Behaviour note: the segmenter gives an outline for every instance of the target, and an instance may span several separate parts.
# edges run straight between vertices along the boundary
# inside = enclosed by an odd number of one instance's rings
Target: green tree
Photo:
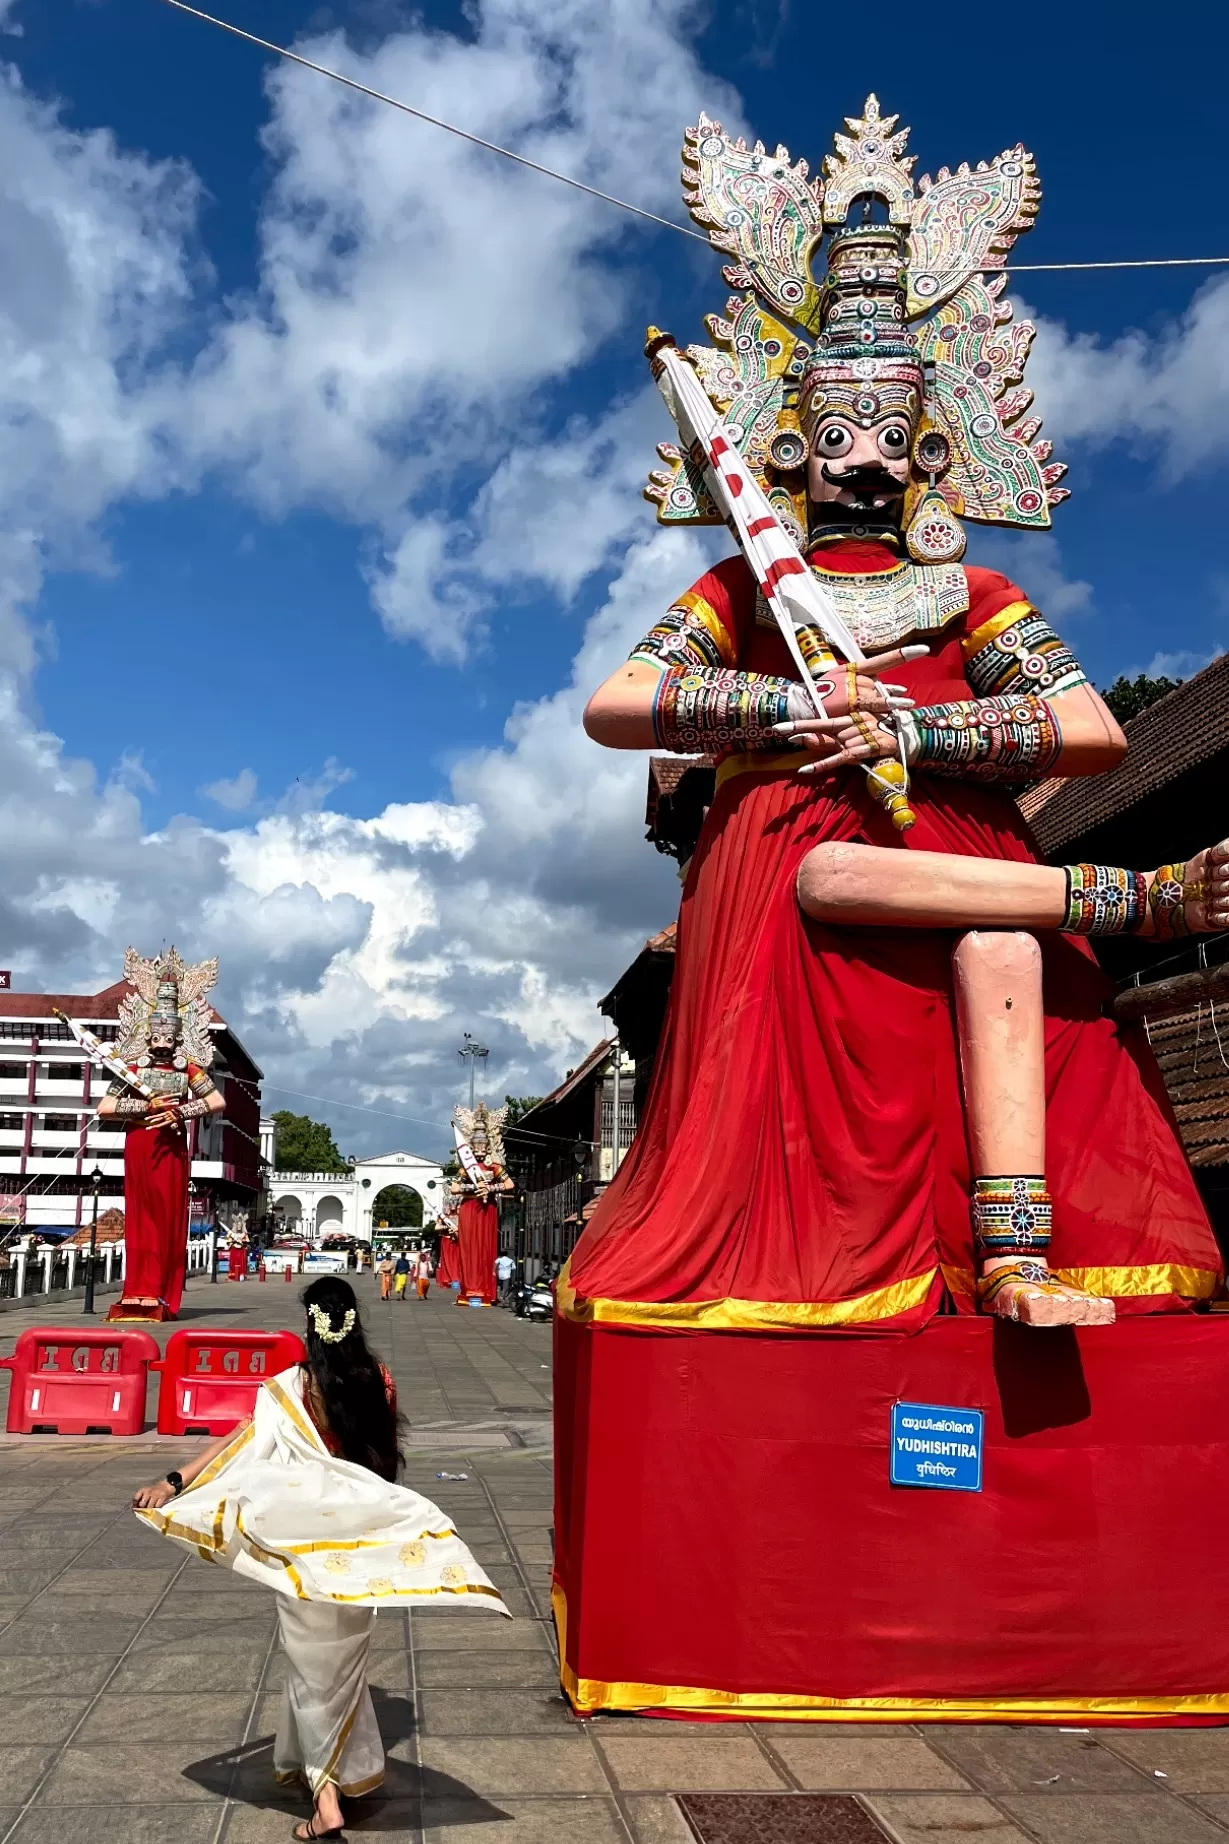
[[[331,1129],[325,1124],[306,1116],[278,1110],[272,1117],[275,1123],[274,1168],[279,1171],[340,1173],[349,1170],[349,1164],[336,1146]]]
[[[1165,677],[1152,677],[1141,672],[1133,681],[1122,675],[1106,690],[1101,694],[1106,704],[1119,722],[1124,724],[1170,692],[1177,689],[1182,681]]]
[[[409,1187],[395,1184],[384,1187],[377,1195],[372,1204],[372,1222],[375,1227],[385,1224],[391,1228],[421,1228],[423,1220],[423,1201],[418,1192]]]
[[[514,1127],[543,1098],[539,1097],[505,1095],[505,1101],[508,1111],[505,1127],[505,1132]]]

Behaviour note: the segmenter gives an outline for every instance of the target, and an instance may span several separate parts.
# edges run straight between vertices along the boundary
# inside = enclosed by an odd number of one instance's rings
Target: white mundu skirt
[[[283,1782],[302,1777],[315,1797],[323,1783],[332,1781],[343,1795],[357,1797],[375,1790],[384,1778],[384,1752],[367,1682],[367,1665],[375,1610],[368,1607],[340,1608],[279,1597],[278,1608],[281,1641],[286,1661],[285,1685],[274,1747],[273,1764],[277,1779]]]

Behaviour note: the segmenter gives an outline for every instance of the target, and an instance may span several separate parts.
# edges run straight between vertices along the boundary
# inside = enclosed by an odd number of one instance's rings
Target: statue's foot
[[[1034,1261],[1013,1261],[995,1265],[983,1273],[976,1286],[982,1312],[1036,1327],[1106,1324],[1114,1323],[1116,1311],[1113,1300],[1091,1294],[1060,1280],[1044,1264]]]
[[[1229,840],[1224,840],[1196,854],[1186,862],[1170,864],[1145,875],[1148,888],[1147,912],[1138,932],[1144,938],[1170,939],[1176,936],[1229,931]]]

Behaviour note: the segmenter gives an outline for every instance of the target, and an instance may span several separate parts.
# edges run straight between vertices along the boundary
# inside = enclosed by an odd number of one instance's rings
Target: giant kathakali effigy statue
[[[494,1306],[496,1294],[495,1268],[499,1239],[498,1197],[514,1188],[505,1167],[502,1135],[508,1107],[492,1108],[480,1101],[474,1108],[457,1107],[452,1118],[459,1173],[449,1190],[456,1209],[456,1241],[455,1270],[460,1283],[456,1305]],[[448,1279],[440,1284],[452,1285],[453,1264],[448,1264]]]
[[[125,953],[124,976],[132,989],[121,1002],[115,1045],[103,1046],[86,1031],[72,1027],[96,1061],[112,1076],[111,1088],[99,1104],[100,1117],[117,1121],[124,1128],[125,1260],[122,1296],[107,1314],[109,1320],[158,1323],[178,1316],[185,1278],[190,1170],[189,1122],[225,1111],[225,1100],[208,1073],[214,1052],[206,993],[217,983],[217,958],[187,966],[173,946],[155,958],[145,958],[130,947]]]
[[[647,356],[680,433],[648,486],[663,525],[727,524],[740,548],[678,597],[590,702],[585,725],[599,743],[713,756],[717,789],[684,883],[671,1002],[640,1134],[574,1251],[557,1291],[557,1612],[564,1684],[574,1706],[818,1719],[1229,1720],[1229,1641],[1191,1581],[1211,1581],[1228,1491],[1229,1326],[1204,1309],[1224,1294],[1222,1264],[1147,1041],[1105,1015],[1107,987],[1088,938],[1128,931],[1163,942],[1229,927],[1229,846],[1157,868],[1042,863],[1013,796],[1025,784],[1110,770],[1127,748],[1118,725],[1043,612],[1005,574],[964,564],[965,521],[1039,532],[1065,493],[1022,377],[1033,333],[1004,300],[1007,255],[1039,208],[1034,161],[1023,148],[915,183],[905,135],[871,97],[818,175],[703,118],[684,140],[684,195],[736,291],[709,324],[713,344],[682,349],[651,328]]]

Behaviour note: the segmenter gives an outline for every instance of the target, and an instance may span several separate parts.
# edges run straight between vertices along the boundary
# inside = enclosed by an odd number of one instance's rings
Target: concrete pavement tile
[[[28,1798],[55,1757],[55,1748],[21,1744],[12,1747],[7,1742],[0,1752],[0,1801],[9,1804],[24,1802]]]
[[[667,1796],[636,1796],[626,1801],[639,1844],[695,1844],[694,1836],[675,1800]]]
[[[1110,1746],[1152,1777],[1157,1769],[1166,1776],[1167,1790],[1178,1793],[1229,1794],[1229,1733],[1222,1729],[1158,1730],[1117,1732],[1105,1738]]]
[[[553,1563],[554,1555],[554,1546],[546,1532],[535,1529],[533,1536],[517,1534],[515,1538],[517,1554],[522,1563],[532,1565],[549,1565]]]
[[[877,1788],[967,1790],[967,1783],[920,1739],[908,1738],[801,1736],[765,1737],[805,1790],[855,1790]]]
[[[474,1649],[454,1653],[444,1650],[420,1652],[416,1657],[415,1672],[420,1689],[486,1689],[531,1688],[556,1690],[559,1675],[553,1657],[544,1649],[517,1651],[513,1650],[485,1652]]]
[[[218,1822],[216,1811],[199,1804],[125,1805],[122,1826],[117,1828],[115,1809],[108,1805],[48,1809],[38,1805],[27,1812],[13,1837],[13,1844],[113,1844],[122,1837],[123,1844],[211,1844]]]
[[[210,1620],[195,1620],[187,1610],[177,1614],[163,1612],[146,1624],[133,1646],[133,1655],[168,1652],[203,1656],[210,1652],[226,1652],[236,1645],[252,1644],[262,1636],[267,1643],[274,1630],[275,1610],[267,1602],[263,1618],[252,1616]]]
[[[559,1695],[546,1695],[540,1690],[478,1689],[435,1689],[419,1693],[420,1716],[423,1733],[437,1735],[484,1735],[501,1736],[571,1731],[576,1721]]]
[[[102,1595],[95,1593],[62,1593],[58,1584],[47,1590],[31,1603],[27,1617],[41,1619],[53,1613],[57,1621],[99,1618],[129,1620],[135,1628],[152,1613],[165,1589],[165,1583],[156,1580],[145,1590],[112,1592]]]
[[[402,1611],[379,1611],[373,1623],[371,1648],[372,1653],[404,1650],[407,1644],[406,1614]]]
[[[626,1844],[626,1834],[612,1800],[579,1798],[535,1801],[501,1800],[499,1815],[482,1802],[461,1801],[423,1803],[423,1837],[427,1844],[496,1844],[541,1844]]]
[[[30,1599],[59,1576],[63,1567],[62,1559],[50,1557],[44,1564],[35,1562],[33,1566],[6,1566],[0,1569],[0,1595]]]
[[[161,1574],[151,1568],[132,1569],[97,1569],[74,1566],[59,1576],[56,1592],[105,1596],[113,1592],[125,1593],[142,1592],[154,1599],[178,1568],[178,1558],[168,1554],[166,1569]]]
[[[66,1695],[0,1695],[0,1737],[19,1737],[22,1741],[33,1745],[57,1743],[66,1740],[89,1707],[89,1693],[70,1694],[77,1691],[71,1679],[64,1687]]]
[[[75,1745],[64,1750],[40,1796],[40,1804],[56,1807],[138,1803],[145,1804],[175,1804],[215,1799],[216,1794],[183,1773],[209,1747],[187,1739],[177,1742]]]
[[[978,1789],[993,1792],[1012,1790],[1028,1793],[1040,1788],[1057,1793],[1092,1792],[1145,1793],[1159,1789],[1160,1782],[1147,1782],[1140,1773],[1102,1747],[1091,1737],[1056,1733],[1053,1728],[1014,1728],[1003,1725],[960,1725],[932,1737],[937,1747]]]
[[[254,1641],[214,1653],[199,1654],[190,1646],[177,1650],[152,1651],[131,1655],[125,1659],[109,1689],[122,1694],[152,1694],[163,1691],[175,1693],[220,1693],[255,1690],[268,1653],[267,1642]]]
[[[1027,1835],[987,1801],[975,1796],[911,1796],[873,1792],[866,1795],[865,1802],[869,1809],[891,1827],[892,1835],[901,1844],[1026,1844]]]
[[[112,1657],[104,1656],[74,1659],[69,1672],[61,1655],[0,1656],[0,1696],[55,1694],[92,1695],[102,1687],[118,1662],[118,1654]]]
[[[183,1740],[221,1747],[240,1741],[250,1706],[250,1695],[244,1691],[221,1694],[116,1694],[107,1692],[97,1702],[75,1740],[82,1745],[100,1742],[167,1742]]]
[[[1229,1830],[1229,1795],[1212,1795],[1210,1796],[1195,1796],[1190,1799],[1190,1804],[1215,1819]]]
[[[550,1629],[547,1623],[529,1617],[507,1621],[484,1610],[476,1611],[462,1615],[446,1610],[427,1612],[416,1611],[411,1618],[411,1638],[415,1652],[434,1650],[514,1651],[551,1649]]]
[[[651,1737],[643,1735],[616,1736],[603,1731],[600,1745],[619,1786],[626,1791],[664,1792],[784,1789],[785,1784],[752,1739],[719,1734],[706,1738]]]
[[[786,1721],[766,1720],[749,1724],[761,1732],[770,1745],[777,1736],[805,1735],[844,1739],[854,1737],[882,1739],[916,1738],[920,1731],[915,1725],[872,1722]]]
[[[420,1744],[423,1769],[447,1776],[456,1783],[456,1794],[502,1799],[503,1795],[605,1793],[606,1782],[593,1748],[580,1734],[553,1738],[523,1737],[512,1739],[423,1737]],[[408,1743],[392,1751],[397,1757],[410,1759]],[[441,1792],[427,1780],[428,1792]]]
[[[27,1655],[88,1656],[92,1654],[120,1655],[129,1647],[140,1628],[144,1615],[116,1618],[100,1615],[69,1619],[39,1618],[23,1615],[0,1636],[0,1657]]]
[[[27,1516],[5,1527],[4,1543],[6,1551],[36,1552],[45,1550],[57,1552],[62,1563],[67,1561],[73,1554],[100,1539],[115,1519],[114,1511],[90,1516],[48,1517],[41,1513]]]
[[[1144,1795],[1114,1794],[1074,1797],[1066,1794],[1025,1796],[1016,1794],[1001,1796],[1000,1803],[1012,1816],[1018,1818],[1038,1844],[1224,1844],[1224,1831],[1177,1799]],[[988,1844],[999,1844],[993,1833]]]

